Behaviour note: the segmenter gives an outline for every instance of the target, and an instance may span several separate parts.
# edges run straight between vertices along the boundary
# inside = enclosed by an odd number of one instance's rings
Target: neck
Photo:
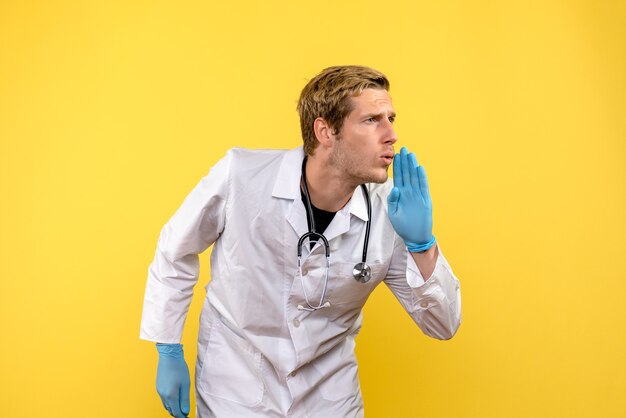
[[[315,156],[311,156],[307,160],[305,169],[307,185],[309,190],[312,205],[320,209],[331,212],[336,212],[343,208],[350,199],[355,189],[358,185],[343,179],[338,171],[322,159]]]

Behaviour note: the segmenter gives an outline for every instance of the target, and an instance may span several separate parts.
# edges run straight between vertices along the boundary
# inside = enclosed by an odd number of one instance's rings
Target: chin
[[[380,177],[371,181],[372,183],[376,183],[381,184],[386,182],[388,178],[388,177],[386,174],[384,177]]]
[[[379,172],[370,174],[367,178],[364,179],[363,183],[377,183],[379,184],[384,183],[387,181],[388,177],[387,169],[386,168],[383,172]]]

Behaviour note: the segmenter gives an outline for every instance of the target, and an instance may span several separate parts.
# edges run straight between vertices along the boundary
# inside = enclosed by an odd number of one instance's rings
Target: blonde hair
[[[390,84],[385,75],[378,71],[367,66],[335,66],[324,69],[319,74],[309,81],[302,91],[296,108],[299,114],[305,154],[312,155],[318,143],[314,130],[314,122],[316,118],[321,117],[331,126],[334,134],[338,134],[342,127],[344,120],[353,109],[350,98],[360,95],[364,89],[371,88],[389,90]]]

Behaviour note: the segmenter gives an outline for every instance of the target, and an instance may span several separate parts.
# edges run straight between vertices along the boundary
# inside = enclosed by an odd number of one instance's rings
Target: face
[[[395,114],[388,91],[382,89],[365,89],[359,96],[351,98],[353,109],[346,118],[339,134],[335,137],[328,163],[339,172],[345,180],[356,185],[369,182],[382,183],[386,181],[388,176],[387,171],[393,160],[394,152],[393,145],[397,140],[393,125]]]

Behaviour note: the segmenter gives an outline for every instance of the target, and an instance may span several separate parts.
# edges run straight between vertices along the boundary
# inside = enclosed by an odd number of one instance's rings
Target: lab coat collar
[[[296,200],[300,198],[300,183],[302,162],[304,158],[303,146],[286,151],[282,159],[281,164],[276,177],[272,194],[273,197]]]
[[[353,193],[352,197],[348,204],[350,205],[350,213],[356,216],[364,221],[368,221],[367,204],[361,186],[358,186]]]
[[[286,151],[284,155],[273,187],[272,196],[274,197],[295,200],[300,200],[300,184],[302,161],[304,158],[303,146]],[[344,209],[348,208],[350,214],[352,214],[364,221],[368,221],[367,206],[361,187],[358,186]]]

